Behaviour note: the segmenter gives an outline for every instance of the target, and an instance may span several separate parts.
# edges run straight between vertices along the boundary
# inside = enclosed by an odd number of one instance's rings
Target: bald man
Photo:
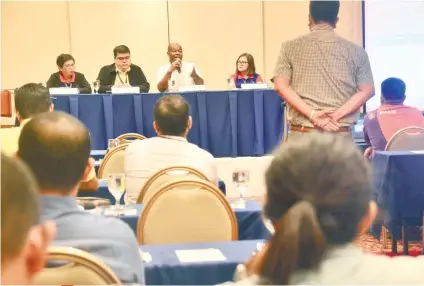
[[[49,244],[53,238],[55,233],[55,224],[51,222],[46,222],[40,225],[38,224],[39,216],[39,212],[36,182],[28,168],[23,165],[19,160],[6,156],[2,152],[1,157],[1,273],[1,285],[26,285],[31,284],[34,276],[44,268],[47,249]]]
[[[136,239],[134,233],[126,223],[118,219],[90,213],[79,209],[76,199],[79,182],[89,174],[94,162],[89,156],[91,146],[89,133],[86,127],[74,117],[62,112],[50,112],[36,116],[24,126],[19,141],[18,155],[32,170],[38,182],[40,196],[41,214],[41,221],[50,220],[56,222],[58,235],[53,243],[54,245],[75,247],[95,255],[111,268],[124,284],[144,284],[144,270]]]
[[[204,85],[204,80],[200,77],[200,73],[197,67],[194,63],[183,62],[183,51],[181,45],[177,43],[169,43],[167,54],[169,59],[169,63],[159,68],[157,72],[157,87],[160,92],[177,91],[186,87],[196,85]]]

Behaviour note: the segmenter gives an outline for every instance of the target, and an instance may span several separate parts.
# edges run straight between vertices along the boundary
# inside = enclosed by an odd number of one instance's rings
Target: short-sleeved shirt
[[[281,49],[275,69],[274,77],[283,77],[290,80],[290,86],[302,99],[310,107],[317,110],[328,108],[338,109],[359,90],[359,86],[366,84],[373,84],[373,78],[367,53],[362,47],[337,35],[331,26],[326,24],[319,24],[314,26],[309,33],[290,41],[283,43]],[[313,123],[288,105],[288,118],[292,125],[302,125],[308,127],[313,127]],[[359,111],[339,121],[345,126],[355,123],[359,116]]]
[[[404,128],[413,126],[424,127],[424,118],[421,112],[417,108],[401,105],[382,105],[381,107],[367,114],[364,120],[364,140],[375,150],[384,150],[389,139],[398,131]]]
[[[126,189],[125,202],[128,204],[136,203],[140,191],[149,178],[157,172],[163,169],[174,166],[185,166],[197,169],[201,172],[212,182],[218,186],[218,178],[216,165],[213,157],[210,153],[187,141],[187,138],[176,136],[163,136],[150,138],[143,140],[138,140],[132,143],[127,147],[125,161]]]
[[[2,152],[8,156],[12,156],[17,153],[19,145],[19,138],[23,127],[29,122],[30,118],[29,118],[22,120],[19,127],[5,128],[0,129],[0,139],[1,145],[0,147]],[[93,168],[92,168],[86,179],[82,182],[87,182],[92,180],[92,179],[96,177],[95,169]]]
[[[56,246],[64,246],[73,247],[87,252],[95,256],[111,268],[121,281],[126,284],[137,284],[144,285],[144,268],[137,241],[133,231],[126,223],[119,219],[91,213],[79,209],[75,197],[48,195],[40,195],[41,212],[40,217],[41,222],[48,221],[55,221],[57,229],[57,234],[52,244]]]
[[[173,82],[175,86],[176,85],[181,88],[182,87],[192,86],[196,85],[191,75],[194,68],[198,76],[200,76],[200,72],[196,65],[193,63],[186,62],[182,62],[181,67],[181,72],[178,72],[176,69],[172,74],[170,79],[170,83],[169,88]],[[157,83],[159,83],[165,75],[169,69],[171,65],[169,62],[168,64],[160,67],[157,71]]]

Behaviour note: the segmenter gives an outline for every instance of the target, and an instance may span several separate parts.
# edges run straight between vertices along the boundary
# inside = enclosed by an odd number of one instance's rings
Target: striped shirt
[[[283,43],[280,52],[274,73],[274,77],[283,77],[289,79],[292,88],[312,109],[321,110],[327,108],[338,109],[351,97],[358,91],[360,85],[367,84],[373,84],[373,78],[367,53],[362,47],[347,40],[337,35],[329,24],[318,24],[313,27],[309,33],[290,41]],[[288,119],[292,125],[302,125],[308,127],[313,127],[313,123],[288,105]],[[351,125],[357,121],[359,115],[359,111],[345,118],[340,121],[343,126]]]

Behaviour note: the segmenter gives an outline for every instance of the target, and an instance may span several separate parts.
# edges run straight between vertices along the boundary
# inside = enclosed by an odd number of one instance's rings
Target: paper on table
[[[144,262],[148,263],[152,261],[152,257],[150,253],[146,252],[141,252],[141,255]]]
[[[205,249],[183,250],[176,250],[175,252],[180,262],[185,262],[189,263],[196,262],[209,262],[222,261],[226,261],[226,258],[219,249],[216,249],[210,248],[209,249]]]
[[[414,151],[409,151],[415,154],[424,154],[424,150],[418,150]]]

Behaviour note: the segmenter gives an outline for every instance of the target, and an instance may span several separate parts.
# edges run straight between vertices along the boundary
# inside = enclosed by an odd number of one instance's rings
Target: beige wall
[[[77,70],[84,73],[90,82],[95,79],[101,66],[113,62],[113,47],[120,44],[127,44],[132,52],[133,63],[141,66],[152,86],[152,91],[156,91],[156,69],[167,62],[166,49],[168,40],[181,43],[184,49],[184,59],[197,63],[208,89],[226,89],[226,77],[234,71],[237,56],[245,51],[254,55],[258,72],[268,81],[271,77],[280,46],[283,40],[288,40],[307,32],[308,1],[248,1],[244,2],[214,1],[158,1],[125,1],[89,2],[83,1],[41,2],[1,1],[1,9],[2,88],[13,88],[30,81],[37,82],[46,81],[51,73],[56,71],[55,60],[59,53],[71,53],[75,57]],[[361,45],[362,35],[361,1],[341,1],[340,21],[336,31],[341,35]]]

